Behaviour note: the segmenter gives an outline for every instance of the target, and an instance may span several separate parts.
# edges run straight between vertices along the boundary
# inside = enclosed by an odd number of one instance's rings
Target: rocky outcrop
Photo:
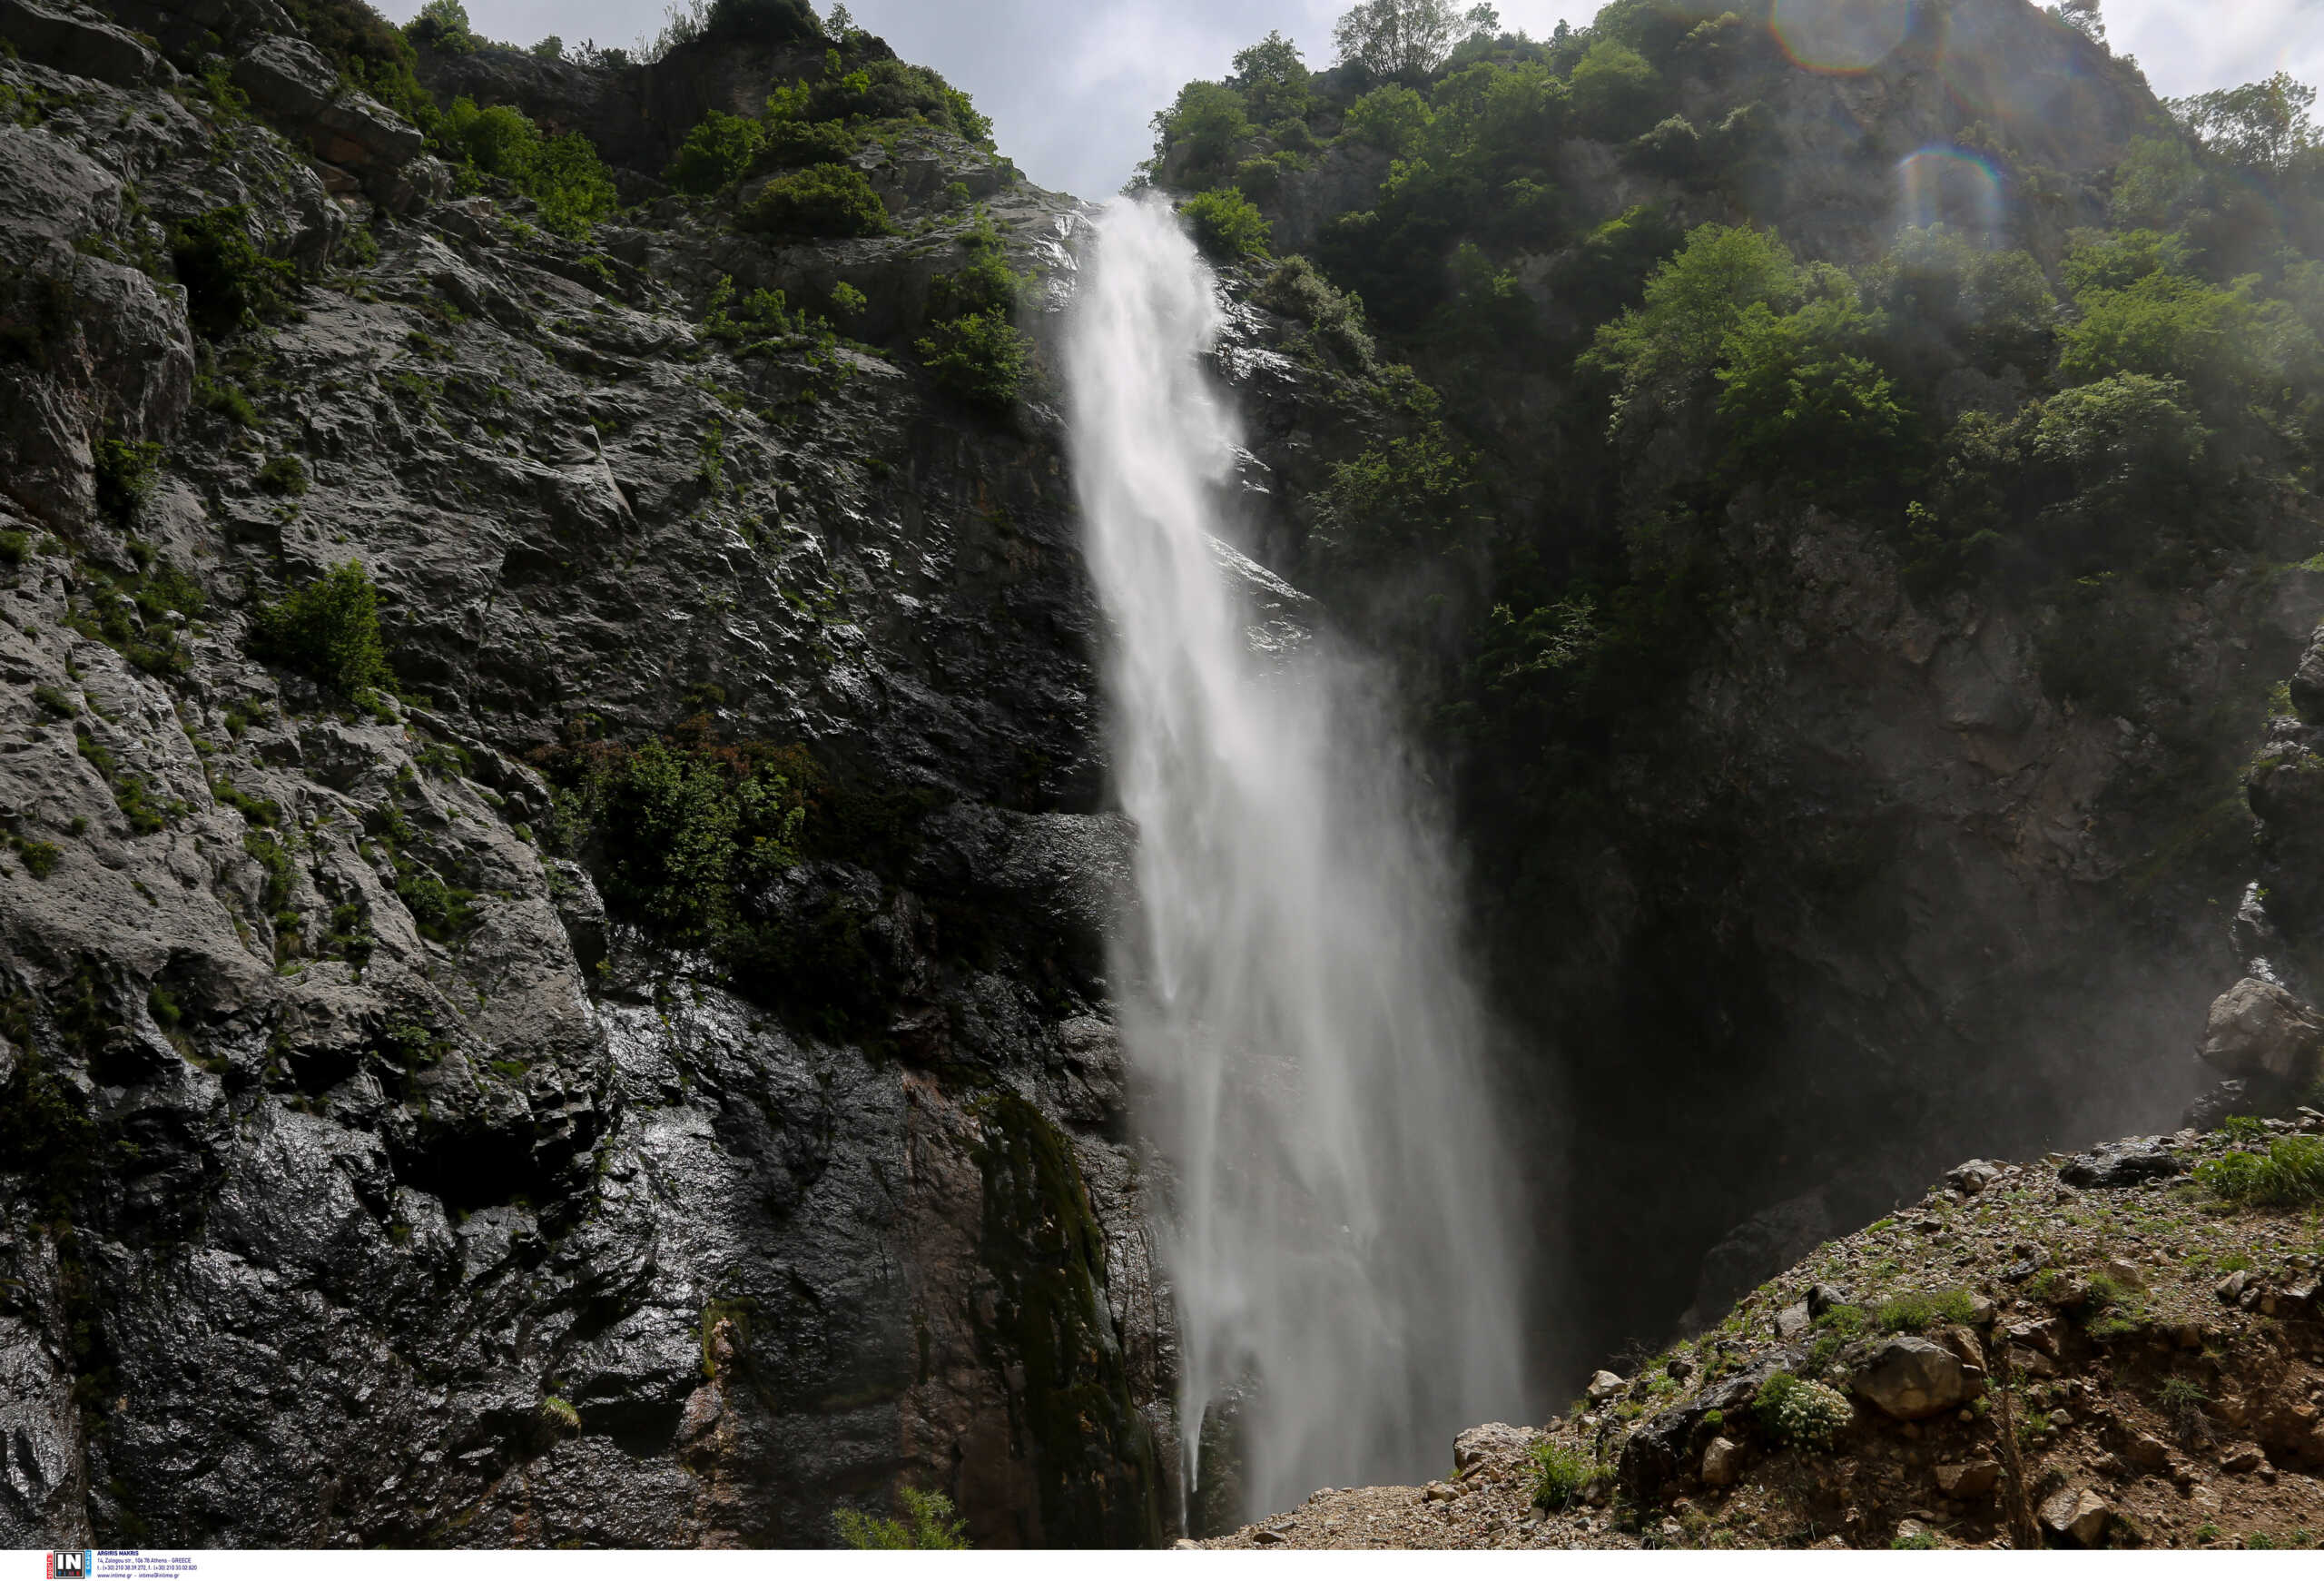
[[[700,325],[719,281],[787,286],[805,306],[852,279],[898,324],[971,222],[934,172],[985,183],[1013,258],[1057,268],[1077,210],[950,142],[882,153],[913,235],[777,250],[675,212],[566,242],[505,187],[448,203],[412,130],[353,94],[265,0],[166,13],[226,44],[255,123],[17,33],[0,79],[51,110],[0,131],[0,1532],[12,1545],[828,1545],[841,1505],[884,1513],[900,1482],[947,1492],[980,1544],[1150,1545],[1173,1518],[1175,1352],[1105,1000],[1102,941],[1129,833],[1099,802],[1088,597],[1049,418],[973,414],[870,343],[766,336],[740,361]],[[641,930],[571,853],[541,753],[684,730],[689,742],[768,742],[812,785],[801,856],[752,900],[754,923],[797,952],[749,983]],[[267,602],[350,561],[366,568],[405,697],[347,696],[252,655]],[[192,332],[171,229],[239,205],[251,244],[300,272],[264,330]]]

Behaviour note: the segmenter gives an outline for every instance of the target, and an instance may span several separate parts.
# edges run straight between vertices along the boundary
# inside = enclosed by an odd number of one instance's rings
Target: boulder
[[[1744,1449],[1737,1443],[1721,1436],[1714,1438],[1704,1452],[1700,1476],[1702,1481],[1707,1487],[1722,1487],[1732,1486],[1738,1479],[1745,1458]]]
[[[1956,1408],[1984,1393],[1984,1374],[1943,1346],[1915,1337],[1897,1336],[1875,1344],[1855,1367],[1850,1379],[1853,1391],[1894,1418],[1918,1421]]]
[[[419,130],[369,96],[343,88],[333,67],[313,46],[300,39],[269,36],[259,39],[234,64],[231,79],[274,118],[304,133],[318,157],[335,165],[390,169],[402,166],[420,153],[424,140]]]
[[[1532,1435],[1524,1428],[1496,1422],[1472,1428],[1456,1436],[1454,1446],[1454,1462],[1457,1469],[1466,1472],[1492,1455],[1521,1455],[1531,1444]]]
[[[2064,1183],[2084,1189],[2124,1189],[2185,1172],[2186,1164],[2165,1146],[2160,1138],[2135,1138],[2106,1144],[2069,1160],[2058,1169],[2059,1179]]]
[[[2279,1082],[2299,1081],[2313,1063],[2319,1043],[2324,1043],[2324,1018],[2275,984],[2247,976],[2213,1002],[2200,1053],[2203,1061],[2230,1076],[2268,1079]]]
[[[1965,1195],[1975,1195],[2005,1173],[2005,1165],[1981,1159],[1973,1159],[1949,1171],[1946,1177],[1948,1184]]]
[[[2305,721],[2324,723],[2324,627],[2319,627],[2288,684],[2290,698],[2299,716]]]
[[[1602,1404],[1621,1395],[1628,1387],[1627,1380],[1610,1371],[1600,1369],[1592,1376],[1586,1388],[1587,1398],[1593,1404]]]
[[[2041,1524],[2054,1537],[2085,1547],[2094,1546],[2102,1537],[2113,1515],[2110,1506],[2094,1490],[2066,1488],[2043,1503],[2040,1512]]]
[[[1805,1335],[1812,1325],[1809,1305],[1805,1300],[1779,1309],[1774,1319],[1777,1336],[1785,1341],[1796,1340]]]
[[[153,51],[121,29],[94,19],[87,14],[74,15],[72,7],[33,0],[0,0],[0,33],[11,40],[24,57],[63,73],[97,80],[125,88],[173,83],[179,74]]]
[[[1940,1492],[1948,1497],[1965,1499],[1981,1497],[1991,1493],[1997,1485],[2001,1467],[1998,1463],[1988,1457],[1971,1461],[1939,1465],[1935,1469],[1935,1478]]]

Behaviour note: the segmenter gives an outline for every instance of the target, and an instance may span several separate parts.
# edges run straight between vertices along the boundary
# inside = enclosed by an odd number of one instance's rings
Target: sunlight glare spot
[[[1911,25],[1911,0],[1775,0],[1770,15],[1771,31],[1794,63],[1806,69],[1825,73],[1861,73],[1879,64],[1906,38]]]

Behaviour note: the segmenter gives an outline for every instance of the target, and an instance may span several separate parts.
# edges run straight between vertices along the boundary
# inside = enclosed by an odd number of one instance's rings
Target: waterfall
[[[1454,890],[1414,778],[1359,661],[1320,635],[1291,647],[1253,641],[1249,587],[1271,580],[1221,540],[1238,430],[1206,362],[1224,321],[1216,282],[1166,206],[1124,201],[1102,214],[1068,333],[1071,454],[1092,570],[1112,629],[1105,662],[1118,795],[1138,829],[1135,901],[1118,934],[1114,974],[1137,1129],[1167,1163],[1164,1254],[1182,1331],[1181,1429],[1196,1443],[1206,1404],[1247,1384],[1241,1429],[1246,1517],[1288,1507],[1319,1486],[1414,1479],[1443,1471],[1454,1431],[1521,1408],[1513,1202],[1486,1087],[1484,1023],[1460,954]]]

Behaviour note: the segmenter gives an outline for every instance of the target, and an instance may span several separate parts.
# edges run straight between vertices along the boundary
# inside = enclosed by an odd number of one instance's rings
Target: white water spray
[[[1442,1470],[1458,1428],[1521,1409],[1516,1270],[1495,1120],[1485,1092],[1482,1021],[1459,955],[1451,885],[1397,745],[1356,666],[1311,640],[1289,655],[1255,656],[1234,554],[1216,539],[1236,429],[1204,364],[1223,322],[1213,279],[1166,207],[1118,202],[1102,217],[1068,345],[1072,454],[1095,578],[1115,632],[1107,668],[1119,796],[1139,829],[1135,909],[1116,954],[1121,1029],[1138,1090],[1135,1117],[1172,1166],[1166,1264],[1175,1285],[1184,1346],[1180,1423],[1190,1442],[1219,1391],[1255,1381],[1243,1425],[1248,1515],[1288,1507],[1318,1485],[1414,1478]]]

